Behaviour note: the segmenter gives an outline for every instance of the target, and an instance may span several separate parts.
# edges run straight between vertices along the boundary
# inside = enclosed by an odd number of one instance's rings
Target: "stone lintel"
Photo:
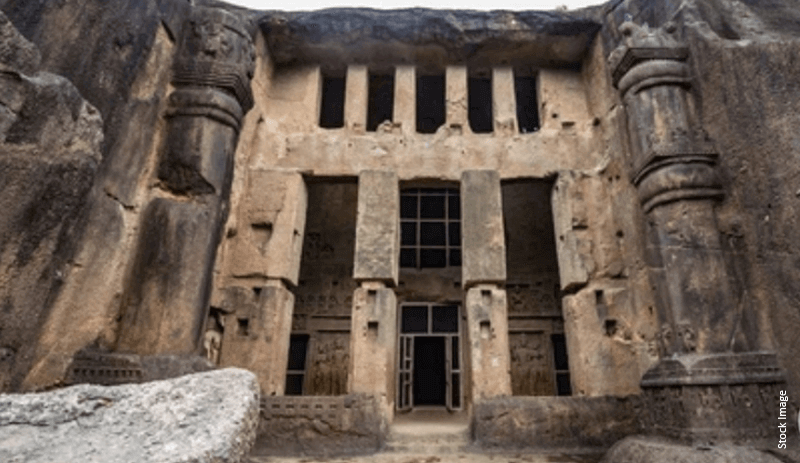
[[[506,261],[501,188],[499,172],[492,170],[463,171],[461,179],[462,237],[462,251],[463,255],[462,276],[463,287],[468,288],[479,283],[504,283],[506,279]]]
[[[467,327],[467,336],[471,361],[471,379],[472,403],[477,404],[484,399],[511,395],[510,364],[506,291],[493,284],[482,284],[468,289],[466,297]]]
[[[356,236],[354,269],[353,278],[358,281],[372,280],[384,282],[391,286],[397,285],[399,266],[399,189],[397,173],[390,171],[362,171],[359,176]]]

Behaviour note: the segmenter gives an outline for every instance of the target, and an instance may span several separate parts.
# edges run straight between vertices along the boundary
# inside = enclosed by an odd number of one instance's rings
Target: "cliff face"
[[[626,0],[611,2],[601,11],[605,25],[600,35],[609,50],[621,39],[618,28],[627,15],[635,22],[657,27],[673,20],[689,46],[703,126],[718,148],[720,165],[726,197],[717,210],[718,223],[739,310],[743,313],[742,330],[753,346],[776,350],[789,377],[790,397],[800,397],[800,372],[795,361],[800,353],[800,340],[796,335],[800,326],[800,285],[797,278],[800,261],[800,202],[798,151],[799,145],[797,104],[800,100],[797,63],[800,58],[800,5],[794,1],[719,0],[663,1]]]
[[[136,277],[133,272],[136,243],[148,243],[141,215],[158,187],[158,156],[164,145],[167,103],[174,60],[184,24],[195,6],[180,0],[130,0],[100,1],[0,0],[0,9],[8,16],[0,55],[3,65],[3,159],[0,277],[0,370],[5,391],[27,387],[42,387],[61,377],[74,352],[88,345],[111,349],[116,346],[118,324],[124,313],[125,291]],[[227,7],[246,20],[247,33],[264,34],[266,47],[277,64],[317,63],[339,67],[351,61],[416,62],[439,65],[461,61],[480,66],[506,52],[512,65],[577,67],[596,33],[606,55],[622,40],[618,28],[626,18],[655,27],[672,20],[689,47],[703,127],[718,147],[726,199],[717,207],[718,224],[737,302],[743,312],[741,336],[758,349],[777,349],[788,370],[792,397],[800,397],[800,370],[790,361],[800,354],[800,285],[796,276],[800,260],[800,179],[798,120],[800,7],[795,1],[718,0],[614,0],[601,7],[574,13],[438,12],[415,10],[392,12],[341,9],[306,13],[256,12]],[[13,34],[11,23],[26,39]],[[591,72],[609,72],[601,66]]]
[[[0,356],[0,390],[15,389],[30,367],[35,348],[35,337],[48,315],[48,307],[58,293],[70,265],[70,248],[75,239],[72,235],[75,226],[80,224],[80,213],[101,162],[102,121],[97,109],[85,101],[73,84],[63,77],[40,70],[40,54],[35,46],[22,37],[4,15],[0,14],[0,67],[0,94],[0,207],[3,211],[0,223]]]

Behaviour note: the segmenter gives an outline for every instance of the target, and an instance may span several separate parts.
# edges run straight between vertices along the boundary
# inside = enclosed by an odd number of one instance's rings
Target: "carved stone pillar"
[[[672,26],[653,31],[627,22],[621,26],[625,42],[608,57],[615,84],[624,99],[630,136],[632,177],[648,222],[648,257],[652,278],[660,300],[659,314],[662,325],[660,335],[662,360],[643,375],[641,385],[648,400],[650,416],[645,421],[650,431],[691,442],[707,442],[721,439],[750,440],[773,432],[772,419],[784,377],[773,352],[758,351],[759,346],[749,345],[742,333],[743,307],[736,299],[719,236],[714,206],[724,196],[716,167],[718,154],[701,127],[692,93],[687,47],[674,38]]]
[[[396,298],[393,288],[397,284],[399,267],[399,191],[398,178],[395,172],[375,171],[360,172],[359,181],[354,269],[354,278],[361,286],[354,291],[351,332],[350,359],[348,378],[348,392],[366,393],[375,395],[384,407],[388,418],[392,415],[394,404],[397,327]]]
[[[227,213],[233,158],[242,117],[252,106],[250,83],[254,68],[254,50],[252,40],[241,18],[220,9],[195,7],[184,25],[173,71],[174,92],[170,94],[165,141],[157,172],[161,192],[146,206],[131,277],[123,297],[123,311],[118,340],[118,350],[146,355],[159,354],[188,354],[198,352],[211,284],[211,276],[221,229]]]
[[[510,361],[506,292],[503,286],[506,280],[506,261],[501,186],[498,171],[464,171],[461,180],[463,264],[462,269],[462,284],[466,292],[467,338],[471,360],[470,364],[472,405],[483,399],[511,394]]]

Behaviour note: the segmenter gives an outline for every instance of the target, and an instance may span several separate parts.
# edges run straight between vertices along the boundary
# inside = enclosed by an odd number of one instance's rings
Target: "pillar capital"
[[[646,25],[641,26],[627,20],[619,29],[624,38],[622,44],[611,53],[608,60],[612,73],[613,84],[624,94],[635,87],[648,83],[653,84],[669,82],[683,84],[689,84],[689,70],[686,62],[689,55],[688,47],[676,39],[673,35],[675,28],[673,24],[669,23],[661,28],[651,29]]]
[[[177,86],[194,86],[218,88],[231,94],[238,102],[244,113],[254,105],[250,84],[255,68],[255,52],[252,39],[243,20],[234,14],[218,8],[195,7],[183,27],[179,51],[174,63],[172,83]]]

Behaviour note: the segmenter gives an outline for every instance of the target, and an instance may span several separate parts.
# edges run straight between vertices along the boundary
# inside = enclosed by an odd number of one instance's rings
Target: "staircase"
[[[470,443],[469,423],[465,413],[452,414],[443,410],[415,410],[407,414],[396,416],[389,432],[384,452],[396,453],[442,455],[451,455],[468,451]]]

